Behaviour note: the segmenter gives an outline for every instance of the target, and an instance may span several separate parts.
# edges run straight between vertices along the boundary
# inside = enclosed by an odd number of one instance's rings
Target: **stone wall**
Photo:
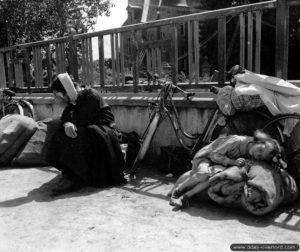
[[[104,98],[112,108],[115,116],[116,123],[120,130],[125,132],[136,131],[141,137],[149,121],[150,112],[149,105],[149,101],[154,101],[158,94],[154,92],[152,93],[140,93],[136,94],[130,93],[104,93],[102,94]],[[200,133],[202,132],[209,117],[216,105],[215,106],[214,98],[209,93],[197,93],[195,97],[194,96],[190,102],[180,97],[174,97],[175,102],[183,128],[189,133]],[[63,110],[63,106],[55,102],[52,94],[36,94],[32,95],[18,95],[23,98],[32,102],[36,110],[38,120],[42,120],[46,118],[56,118],[60,116]],[[175,146],[179,146],[175,133],[169,119],[165,118],[159,126],[152,142],[150,153],[157,155],[160,153],[160,147],[172,145]],[[186,140],[186,143],[190,144],[192,143]]]

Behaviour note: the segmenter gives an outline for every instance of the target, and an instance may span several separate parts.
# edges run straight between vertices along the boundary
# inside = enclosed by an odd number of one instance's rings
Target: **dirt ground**
[[[168,203],[166,195],[176,178],[170,178],[149,167],[144,168],[133,183],[118,187],[112,187],[100,189],[90,188],[84,188],[77,192],[59,197],[53,197],[49,194],[60,176],[59,172],[51,166],[42,168],[6,168],[0,170],[0,186],[1,190],[0,201],[0,252],[39,251],[73,251],[140,251],[230,251],[230,245],[234,243],[300,243],[300,205],[299,201],[291,205],[283,207],[264,217],[256,217],[240,210],[221,207],[211,201],[193,202],[188,210],[180,211],[174,211]]]

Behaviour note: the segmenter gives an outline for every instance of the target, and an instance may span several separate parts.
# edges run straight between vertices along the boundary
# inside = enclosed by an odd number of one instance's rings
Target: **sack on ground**
[[[8,115],[4,117],[0,121],[0,165],[2,166],[9,165],[11,161],[19,151],[27,142],[37,129],[37,123],[32,118],[25,116],[16,114],[12,115]]]
[[[17,156],[11,162],[12,166],[47,166],[48,164],[44,158],[48,148],[49,143],[60,122],[59,120],[46,119],[37,123],[38,127],[36,131],[26,144],[23,149],[21,149]]]

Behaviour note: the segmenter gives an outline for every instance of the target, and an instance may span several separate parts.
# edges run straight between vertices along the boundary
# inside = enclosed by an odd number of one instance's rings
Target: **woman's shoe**
[[[62,183],[58,185],[58,187],[52,190],[51,195],[52,196],[57,196],[73,192],[79,190],[81,188],[81,184],[80,184],[69,179],[65,178]]]

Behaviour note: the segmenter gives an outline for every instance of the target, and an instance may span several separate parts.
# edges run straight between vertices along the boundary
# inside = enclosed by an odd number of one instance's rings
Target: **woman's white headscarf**
[[[57,76],[62,84],[64,88],[66,91],[66,93],[70,100],[70,102],[74,104],[77,98],[78,93],[68,73],[60,73],[62,74],[58,74]]]

